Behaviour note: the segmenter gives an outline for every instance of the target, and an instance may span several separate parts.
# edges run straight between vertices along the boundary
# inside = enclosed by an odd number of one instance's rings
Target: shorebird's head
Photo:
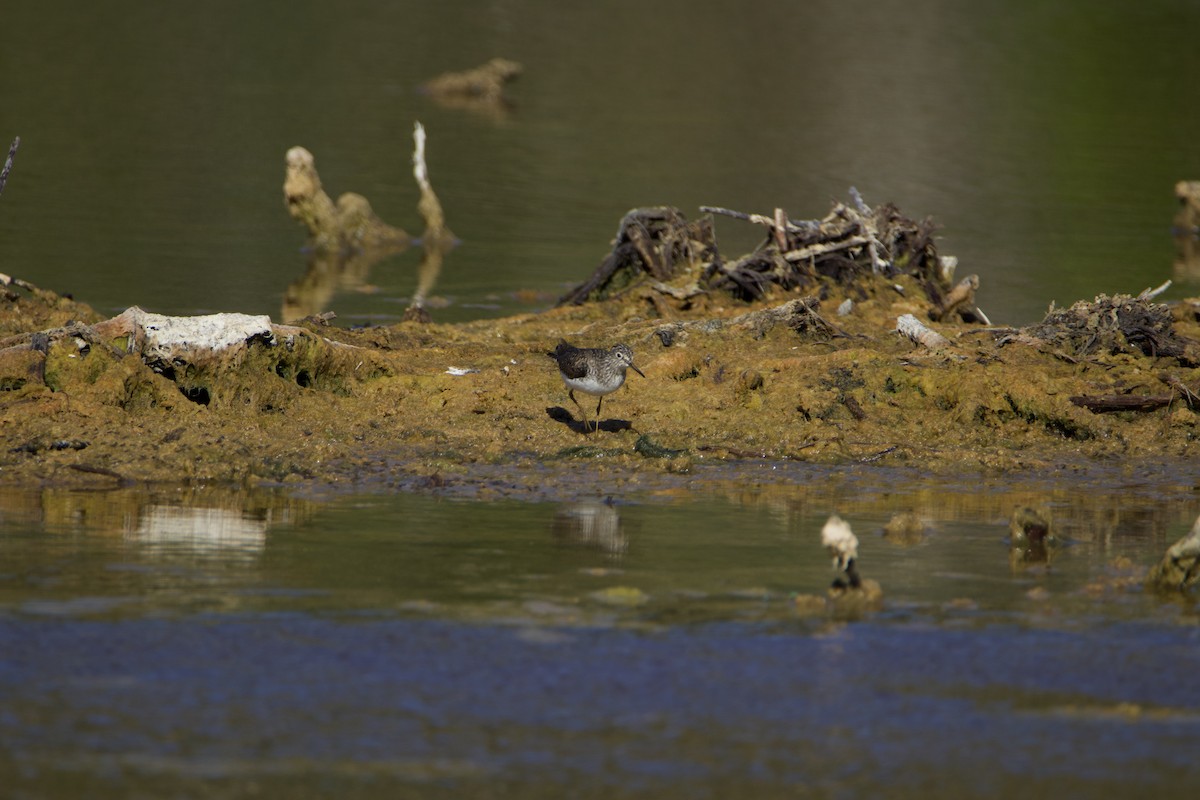
[[[645,377],[644,373],[633,363],[633,352],[628,346],[622,343],[614,346],[611,349],[612,354],[616,357],[623,368],[631,368],[641,376]]]
[[[548,351],[546,354],[557,361],[562,356],[566,353],[576,349],[565,341],[564,339],[560,339],[560,341],[553,351]]]

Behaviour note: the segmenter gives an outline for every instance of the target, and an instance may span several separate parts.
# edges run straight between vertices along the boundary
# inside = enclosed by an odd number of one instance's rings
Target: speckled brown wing
[[[573,379],[581,379],[587,375],[587,360],[582,350],[561,341],[550,355],[556,360],[561,371],[566,378]]]

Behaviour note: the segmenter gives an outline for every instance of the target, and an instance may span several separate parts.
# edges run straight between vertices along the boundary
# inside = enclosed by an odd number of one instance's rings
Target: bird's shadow
[[[612,433],[621,431],[632,430],[632,422],[625,420],[609,419],[599,421],[598,426],[594,420],[589,420],[587,424],[577,419],[566,409],[560,406],[546,408],[547,415],[553,420],[566,425],[574,432],[584,434],[592,433],[598,430]]]

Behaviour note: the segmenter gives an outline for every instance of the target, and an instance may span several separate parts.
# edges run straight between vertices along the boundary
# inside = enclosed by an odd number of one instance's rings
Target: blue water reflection
[[[174,495],[147,491],[0,493],[0,781],[19,796],[60,797],[262,792],[291,796],[678,797],[812,793],[839,796],[1001,796],[1021,791],[1072,796],[1174,795],[1200,777],[1191,747],[1200,733],[1200,635],[1194,603],[1143,593],[1135,575],[1191,524],[1190,498],[1134,486],[1105,497],[1046,486],[1064,548],[1049,564],[1010,564],[1003,509],[1029,502],[1029,487],[979,493],[963,487],[834,480],[806,484],[756,485],[725,497],[482,503],[415,495],[343,497],[317,503],[277,493],[202,490]],[[885,586],[883,611],[849,618],[797,600],[822,594],[833,574],[817,533],[833,507],[856,527],[862,570]],[[883,526],[900,510],[920,514],[926,527],[912,541],[883,535]]]

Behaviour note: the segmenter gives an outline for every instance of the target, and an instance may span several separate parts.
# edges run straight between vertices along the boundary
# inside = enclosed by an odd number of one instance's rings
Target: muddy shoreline
[[[454,325],[437,324],[422,303],[455,241],[423,170],[423,129],[417,125],[414,164],[426,226],[419,288],[403,322],[387,327],[341,329],[320,312],[292,322],[234,314],[171,318],[134,308],[106,320],[83,302],[0,274],[0,482],[12,487],[170,485],[288,486],[429,491],[469,495],[572,496],[638,490],[669,491],[750,481],[762,464],[897,468],[930,475],[999,474],[1081,475],[1128,483],[1158,480],[1194,486],[1200,392],[1200,299],[1161,305],[1154,299],[1169,283],[1135,297],[1103,295],[1049,312],[1039,324],[1016,329],[991,321],[978,302],[987,293],[976,275],[956,275],[957,259],[937,253],[934,221],[909,219],[892,205],[869,206],[854,189],[821,220],[800,220],[707,207],[695,221],[669,206],[635,209],[623,216],[609,254],[588,278],[546,311]],[[308,226],[314,262],[335,273],[344,260],[369,262],[408,236],[367,215],[340,213],[365,206],[326,196],[308,151],[292,148],[283,191],[289,211]],[[548,352],[563,340],[584,348],[628,344],[640,371],[605,400],[598,431],[585,427]],[[732,259],[717,247],[716,222],[761,228],[762,245]]]
[[[929,308],[912,278],[902,275],[825,288],[821,315],[854,297],[854,312],[836,318],[837,336],[816,336],[779,313],[797,294],[773,290],[753,304],[711,294],[662,316],[661,292],[648,288],[606,300],[492,321],[447,325],[407,322],[385,328],[343,330],[308,321],[304,348],[252,340],[233,358],[196,359],[168,376],[120,341],[88,342],[76,334],[37,340],[35,332],[103,322],[85,305],[40,289],[7,287],[0,395],[0,477],[7,486],[112,486],[148,483],[321,486],[514,494],[576,493],[586,486],[687,488],[715,463],[756,468],[764,462],[898,467],[936,475],[1015,472],[1194,482],[1197,418],[1186,394],[1171,395],[1171,386],[1200,386],[1200,374],[1187,353],[1153,357],[1129,348],[1072,356],[1067,344],[1010,329],[946,321],[935,326],[948,345],[932,350],[895,333],[896,319],[907,313],[929,319]],[[581,346],[627,342],[644,372],[606,400],[600,431],[584,432],[547,350],[562,337]],[[1167,396],[1158,409],[1096,412],[1072,397]],[[1194,303],[1169,308],[1171,335],[1186,346],[1200,338]],[[717,470],[728,481],[744,480],[737,468]]]

